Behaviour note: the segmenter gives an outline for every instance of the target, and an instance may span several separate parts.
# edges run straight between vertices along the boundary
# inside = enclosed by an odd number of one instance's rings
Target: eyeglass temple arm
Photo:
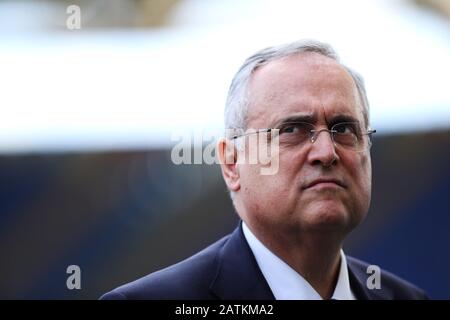
[[[274,128],[270,128],[266,129],[261,129],[257,131],[253,132],[250,132],[239,135],[235,135],[231,137],[232,140],[236,139],[240,137],[252,134],[263,133],[270,133],[273,129]]]

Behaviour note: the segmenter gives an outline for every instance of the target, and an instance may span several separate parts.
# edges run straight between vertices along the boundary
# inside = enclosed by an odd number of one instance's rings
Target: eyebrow
[[[359,122],[356,118],[350,115],[340,114],[335,116],[334,116],[329,119],[328,118],[328,123],[331,125],[338,123],[347,122]]]
[[[287,123],[294,122],[304,122],[314,124],[317,122],[317,115],[312,113],[307,113],[303,114],[297,114],[289,116],[288,116],[277,121],[273,127],[275,128]],[[337,115],[332,117],[328,119],[327,124],[329,125],[333,125],[337,123],[348,122],[358,122],[358,120],[354,117],[350,115],[343,114],[339,114]]]
[[[317,117],[315,114],[311,113],[306,113],[304,114],[297,114],[285,117],[281,119],[276,122],[274,127],[277,127],[283,124],[293,122],[301,122],[314,123],[317,121]]]

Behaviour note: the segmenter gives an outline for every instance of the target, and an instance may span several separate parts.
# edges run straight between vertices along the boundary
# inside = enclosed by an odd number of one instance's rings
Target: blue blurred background
[[[314,38],[333,44],[345,63],[362,73],[366,80],[371,109],[372,126],[378,130],[372,150],[373,166],[373,197],[368,219],[347,238],[345,252],[398,274],[424,288],[433,299],[450,299],[450,255],[447,249],[450,239],[450,2],[436,0],[296,1],[178,0],[0,1],[0,299],[96,299],[106,291],[187,257],[232,230],[238,222],[217,165],[175,165],[171,159],[171,150],[179,133],[223,132],[222,115],[226,93],[233,74],[248,55],[263,47],[303,38]],[[66,267],[74,264],[81,266],[81,290],[68,290]],[[80,29],[67,28],[67,7],[74,4],[81,9]]]

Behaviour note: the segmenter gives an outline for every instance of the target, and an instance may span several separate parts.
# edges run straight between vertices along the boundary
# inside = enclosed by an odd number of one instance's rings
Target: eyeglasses
[[[329,129],[321,129],[317,130],[313,124],[305,122],[287,122],[282,124],[279,128],[274,128],[262,129],[255,131],[233,136],[230,138],[234,139],[256,133],[272,133],[272,138],[276,137],[277,134],[279,138],[279,144],[285,146],[292,146],[303,145],[308,141],[314,143],[317,139],[320,133],[324,131],[329,132],[334,145],[339,148],[342,148],[359,152],[370,148],[372,144],[372,134],[377,131],[372,129],[367,130],[363,130],[358,122],[344,122],[335,124]]]

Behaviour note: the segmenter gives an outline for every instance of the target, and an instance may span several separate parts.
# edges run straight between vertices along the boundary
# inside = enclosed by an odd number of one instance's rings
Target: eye
[[[306,123],[285,123],[280,129],[280,134],[284,134],[288,135],[295,134],[308,134],[312,129],[310,125]]]
[[[280,129],[280,133],[295,133],[297,129],[298,131],[298,126],[294,125],[287,125],[285,126]]]
[[[356,134],[357,132],[355,125],[356,124],[350,123],[341,123],[333,126],[333,130],[337,131],[337,133],[342,134]]]

